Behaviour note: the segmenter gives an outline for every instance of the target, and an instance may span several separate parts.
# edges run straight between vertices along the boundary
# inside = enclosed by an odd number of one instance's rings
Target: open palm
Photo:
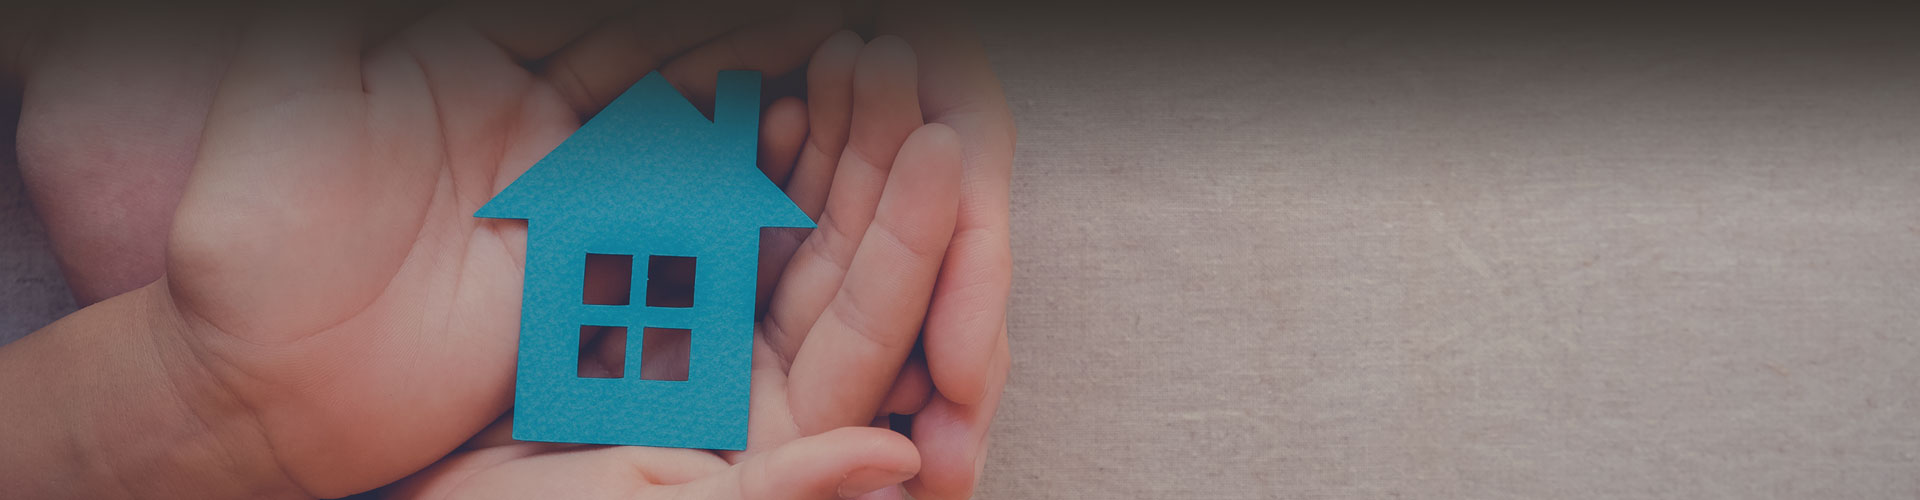
[[[431,462],[484,427],[509,406],[525,232],[521,223],[473,219],[472,212],[579,126],[579,97],[597,94],[579,78],[558,80],[528,71],[516,54],[528,52],[454,16],[430,16],[376,47],[362,47],[360,23],[329,11],[281,15],[250,27],[210,112],[197,164],[181,201],[169,242],[165,287],[188,327],[187,350],[225,393],[248,409],[291,485],[315,496],[336,496],[378,486]],[[857,153],[832,173],[794,171],[786,184],[810,214],[826,213],[812,243],[803,245],[787,281],[806,291],[775,294],[775,311],[785,322],[770,322],[756,361],[754,430],[746,456],[798,436],[861,423],[878,411],[912,342],[955,217],[957,147],[949,132],[931,126],[902,153],[906,136],[919,126],[910,53],[897,44],[874,57],[906,61],[905,69],[876,72],[875,79],[904,80],[905,87],[868,104],[841,102],[849,110],[892,110],[889,114],[852,119],[845,143]],[[779,136],[794,145],[822,112],[802,121]],[[897,151],[916,167],[889,177],[888,166]],[[703,80],[689,76],[676,83],[696,89]],[[845,65],[848,94],[854,86],[850,58]],[[761,381],[778,374],[780,391]],[[768,127],[797,121],[768,118]],[[890,230],[866,235],[869,224]],[[788,400],[768,407],[766,397]]]

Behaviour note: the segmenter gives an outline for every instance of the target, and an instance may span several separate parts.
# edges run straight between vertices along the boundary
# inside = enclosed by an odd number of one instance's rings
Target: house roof
[[[482,218],[576,220],[583,223],[598,219],[635,220],[671,220],[674,224],[704,227],[722,224],[753,225],[759,227],[814,227],[810,218],[796,206],[755,165],[758,134],[760,75],[750,71],[723,71],[718,76],[714,120],[708,120],[656,71],[641,79],[474,214]]]

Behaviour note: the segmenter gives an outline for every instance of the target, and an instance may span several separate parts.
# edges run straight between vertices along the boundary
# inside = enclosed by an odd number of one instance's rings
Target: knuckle
[[[862,294],[849,293],[843,290],[839,295],[832,308],[833,313],[840,323],[856,336],[889,353],[909,346],[910,336],[897,334],[879,316],[880,312],[868,305]]]

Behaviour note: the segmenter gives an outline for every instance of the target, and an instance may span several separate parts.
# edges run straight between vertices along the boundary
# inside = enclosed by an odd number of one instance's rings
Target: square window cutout
[[[642,380],[684,381],[689,379],[691,332],[687,329],[656,328],[648,327],[643,330],[642,362],[640,368]]]
[[[587,253],[585,263],[585,273],[583,281],[583,305],[629,305],[632,288],[633,265],[634,257],[629,255]]]
[[[580,338],[577,362],[577,376],[581,378],[624,378],[624,370],[626,363],[626,350],[628,327],[612,327],[588,325],[580,327]]]
[[[694,286],[696,273],[697,258],[689,257],[653,255],[649,257],[647,270],[648,274],[645,305],[649,307],[663,307],[684,308],[693,306],[695,294]]]

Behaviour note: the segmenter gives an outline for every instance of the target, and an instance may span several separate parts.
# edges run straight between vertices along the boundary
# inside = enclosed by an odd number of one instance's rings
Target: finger
[[[917,413],[927,405],[933,393],[933,388],[928,369],[922,357],[915,355],[908,360],[896,377],[878,413],[880,415],[905,415]]]
[[[900,485],[890,485],[851,498],[859,500],[905,500],[905,491]],[[869,423],[868,427],[891,430],[891,418],[884,416],[879,416]]]
[[[622,446],[576,446],[559,450],[546,443],[524,443],[483,449],[452,455],[431,467],[382,490],[381,496],[389,498],[487,498],[518,499],[535,498],[602,499],[630,498],[637,490],[651,491],[656,485],[679,485],[724,473],[730,466],[713,454],[696,450]]]
[[[840,151],[845,145],[848,123],[851,118],[853,67],[864,42],[854,33],[842,31],[831,37],[816,50],[808,65],[808,101],[804,104],[807,134],[782,185],[788,197],[814,220],[818,220],[823,209]],[[812,230],[806,229],[776,228],[764,233],[756,308],[756,319],[764,317],[774,289],[795,252]],[[785,352],[777,351],[784,363],[790,360],[799,342],[781,340]]]
[[[910,440],[889,430],[861,427],[839,429],[799,439],[734,466],[721,474],[673,489],[673,498],[778,500],[789,499],[848,498],[897,484],[911,477],[918,469],[919,457]]]
[[[808,134],[807,107],[805,101],[798,98],[788,97],[777,100],[767,108],[761,121],[760,139],[761,143],[758,154],[758,164],[763,173],[776,185],[784,186],[793,170],[798,153]]]
[[[928,500],[969,499],[985,464],[990,424],[996,410],[1006,379],[1010,361],[1007,345],[1001,342],[996,348],[988,370],[988,392],[979,403],[968,405],[937,396],[912,419],[911,433],[924,461],[922,471],[904,485],[913,498]]]
[[[843,284],[808,333],[790,373],[790,405],[803,434],[862,423],[874,415],[914,345],[940,261],[951,234],[958,193],[959,145],[950,128],[938,124],[921,127],[905,142],[871,228],[863,236]]]
[[[797,428],[791,424],[792,419],[785,390],[756,390],[750,392],[749,421],[759,423],[748,427],[747,448],[738,451],[720,450],[714,452],[731,463],[740,463],[770,451],[802,437]],[[757,388],[784,388],[787,384],[788,366],[770,351],[761,334],[757,330],[753,350],[750,386]],[[758,424],[778,423],[771,425]]]
[[[857,500],[906,500],[907,498],[903,489],[898,486],[888,486],[853,498]]]
[[[859,52],[854,71],[852,111],[848,142],[843,151],[819,225],[802,245],[780,280],[785,285],[774,291],[768,316],[771,320],[769,344],[786,359],[792,361],[807,333],[833,298],[873,217],[895,159],[903,141],[921,125],[914,90],[913,53],[897,38],[881,38],[870,43]]]
[[[594,114],[646,74],[658,68],[670,58],[741,26],[782,15],[784,11],[771,4],[775,0],[737,0],[718,2],[667,2],[607,20],[550,57],[541,70],[541,77],[550,83],[575,112],[582,116]]]
[[[776,100],[765,112],[761,124],[759,156],[758,162],[761,169],[775,185],[785,186],[792,171],[799,151],[807,136],[807,106],[802,99],[789,97]],[[787,228],[770,228],[764,231],[759,260],[756,296],[756,319],[761,316],[781,273],[807,233],[805,229]]]
[[[548,455],[554,458],[554,474],[536,474],[529,477],[544,479],[562,477],[560,470],[599,471],[606,475],[617,477],[624,476],[634,478],[638,483],[662,485],[687,484],[722,474],[731,467],[715,455],[700,450],[629,446],[580,446],[576,448]],[[581,478],[587,481],[597,481],[599,473]],[[556,495],[549,498],[580,498],[566,495]],[[557,481],[534,481],[551,484]]]
[[[865,41],[852,32],[840,31],[821,44],[809,61],[807,79],[809,135],[796,162],[795,170],[786,186],[787,195],[814,220],[821,218],[840,155],[846,144],[852,114],[854,67]]]
[[[711,110],[719,70],[755,70],[769,76],[786,74],[801,67],[816,47],[839,27],[840,17],[837,0],[799,0],[790,6],[785,14],[741,27],[675,57],[661,70],[663,75],[699,109]]]
[[[921,61],[919,97],[929,123],[947,124],[959,134],[964,150],[964,174],[958,222],[927,317],[924,339],[929,366],[938,391],[953,401],[972,404],[980,401],[988,391],[988,366],[996,345],[1004,342],[1005,311],[1012,281],[1009,210],[1009,189],[1016,128],[1001,87],[979,42],[958,20],[965,19],[930,2],[890,4],[878,21],[881,32],[898,33],[912,44]]]

